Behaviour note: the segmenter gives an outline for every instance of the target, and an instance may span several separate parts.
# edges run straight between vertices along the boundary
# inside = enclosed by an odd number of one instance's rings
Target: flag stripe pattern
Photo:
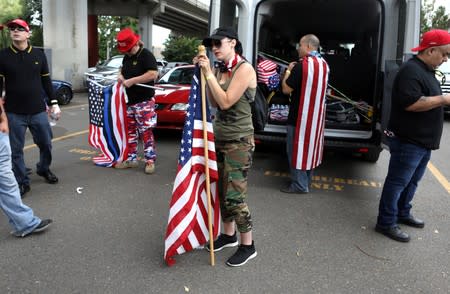
[[[107,86],[103,86],[92,81],[88,81],[89,117],[90,121],[89,130],[89,144],[93,147],[99,149],[101,154],[93,158],[93,162],[97,165],[107,167],[112,167],[117,162],[121,162],[127,159],[128,152],[127,143],[128,139],[126,125],[127,125],[126,106],[127,99],[125,90],[122,84],[118,83]]]
[[[303,58],[302,63],[302,70],[301,93],[299,99],[299,103],[298,116],[294,139],[294,146],[292,160],[296,169],[305,170],[310,170],[318,166],[322,161],[324,143],[325,109],[325,97],[328,80],[329,68],[326,62],[323,58],[314,56],[308,56]]]
[[[167,229],[165,239],[165,248],[164,259],[168,265],[172,265],[176,262],[173,257],[205,244],[209,240],[208,219],[208,196],[206,192],[205,155],[203,133],[201,88],[200,81],[200,69],[196,66],[191,86],[188,109],[182,136],[178,166],[171,199]],[[218,175],[213,131],[208,103],[205,98],[207,116],[206,121],[208,153],[208,166],[210,182],[213,230],[213,238],[217,237],[219,232],[220,214],[218,192],[217,187]]]

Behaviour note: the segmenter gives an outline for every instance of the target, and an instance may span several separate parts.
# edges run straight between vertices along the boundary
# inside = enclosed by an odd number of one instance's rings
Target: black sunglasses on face
[[[220,48],[222,44],[222,40],[213,39],[211,45],[212,43],[212,47]]]
[[[220,48],[222,44],[223,39],[224,40],[230,42],[232,41],[229,39],[224,38],[220,40],[213,39],[211,44],[211,48],[212,47]]]
[[[7,28],[10,29],[8,30],[12,32],[13,31],[18,31],[22,32],[27,30],[23,27],[19,26],[14,26],[16,27],[11,27]]]

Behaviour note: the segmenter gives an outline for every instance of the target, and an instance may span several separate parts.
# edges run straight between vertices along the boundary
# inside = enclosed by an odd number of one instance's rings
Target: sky
[[[153,28],[153,46],[162,46],[162,45],[169,35],[170,34],[170,30],[154,25]],[[435,5],[436,8],[440,6],[444,6],[446,8],[446,12],[450,14],[450,0],[436,0]],[[207,4],[209,3],[209,0],[196,0],[198,1]]]
[[[450,13],[450,1],[448,0],[436,0],[435,7],[444,6],[446,8],[446,12],[449,13]]]

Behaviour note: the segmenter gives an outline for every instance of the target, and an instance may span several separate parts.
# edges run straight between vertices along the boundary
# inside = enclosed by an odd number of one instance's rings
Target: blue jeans
[[[397,225],[397,217],[406,217],[410,216],[410,211],[412,207],[411,202],[413,198],[419,182],[424,174],[426,169],[427,164],[431,156],[431,150],[409,143],[403,142],[396,138],[389,138],[389,145],[391,154],[387,176],[385,180],[379,205],[379,213],[377,223],[378,227],[387,228]]]
[[[295,131],[295,127],[287,124],[286,144],[286,148],[290,169],[291,180],[290,189],[297,191],[309,192],[310,187],[312,179],[312,170],[300,170],[295,168],[292,163],[292,158],[293,146]]]
[[[8,134],[0,132],[0,207],[4,212],[8,218],[10,223],[14,230],[14,234],[19,236],[28,234],[38,226],[41,220],[35,216],[32,209],[22,203],[19,188],[12,171],[11,156],[11,151]]]
[[[24,152],[25,134],[28,126],[32,135],[34,143],[38,146],[40,153],[40,159],[37,165],[37,172],[41,172],[44,173],[48,171],[52,160],[52,156],[51,151],[52,147],[51,140],[53,136],[51,128],[48,121],[48,117],[46,111],[31,115],[24,115],[11,113],[7,113],[9,123],[12,154],[12,165],[15,177],[19,185],[25,184],[29,185],[30,181],[26,172],[26,168],[24,158]]]

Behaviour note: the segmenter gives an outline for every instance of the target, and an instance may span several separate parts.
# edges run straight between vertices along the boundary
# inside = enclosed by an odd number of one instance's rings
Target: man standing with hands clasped
[[[12,44],[0,52],[0,89],[3,90],[3,81],[5,85],[4,105],[9,123],[10,138],[12,153],[12,167],[22,196],[30,190],[30,180],[26,171],[23,152],[26,131],[28,127],[40,152],[40,159],[37,165],[37,174],[45,178],[48,183],[53,184],[57,183],[58,179],[49,169],[52,159],[51,151],[52,147],[51,139],[53,135],[48,120],[48,114],[56,119],[60,118],[61,112],[54,95],[46,58],[42,50],[32,47],[28,42],[31,33],[28,25],[23,19],[14,19],[7,24]],[[50,99],[48,109],[42,94],[42,88]]]
[[[447,31],[435,29],[425,33],[418,47],[411,49],[413,51],[418,51],[418,54],[410,59],[401,66],[393,83],[390,119],[386,133],[389,143],[391,157],[379,205],[379,213],[375,230],[380,233],[394,240],[401,242],[407,242],[411,239],[408,234],[402,231],[398,225],[399,223],[418,228],[423,228],[426,223],[409,213],[412,207],[411,203],[419,182],[424,174],[431,155],[431,151],[439,148],[443,127],[443,121],[444,117],[443,106],[450,104],[450,94],[442,95],[442,91],[439,83],[435,76],[435,71],[442,63],[447,61],[450,54],[450,35]]]

